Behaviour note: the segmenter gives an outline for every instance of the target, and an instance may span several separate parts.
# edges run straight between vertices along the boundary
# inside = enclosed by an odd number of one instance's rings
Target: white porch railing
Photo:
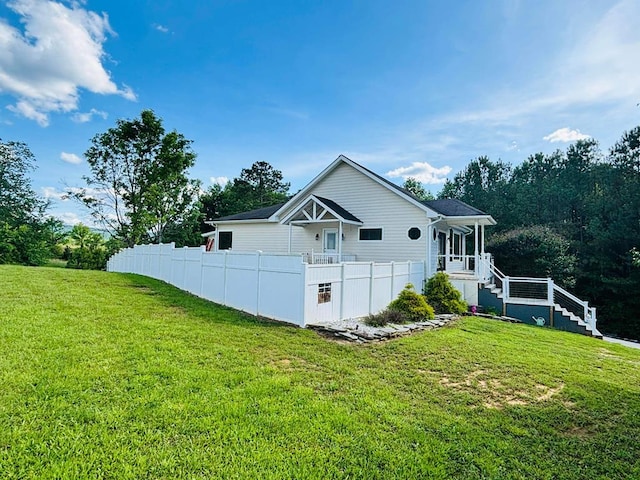
[[[302,254],[303,258],[303,262],[309,264],[337,264],[343,262],[352,262],[356,261],[356,255],[344,253],[340,254],[336,253],[316,253],[312,252]]]
[[[450,273],[463,273],[475,275],[479,280],[483,282],[489,279],[492,276],[490,271],[492,262],[492,258],[490,253],[486,253],[475,255],[438,255],[438,269]]]
[[[489,267],[495,285],[502,290],[503,302],[515,304],[520,303],[532,303],[550,306],[558,305],[581,319],[595,331],[597,322],[596,309],[589,306],[588,302],[580,299],[556,284],[551,278],[511,277],[505,275],[490,262]]]

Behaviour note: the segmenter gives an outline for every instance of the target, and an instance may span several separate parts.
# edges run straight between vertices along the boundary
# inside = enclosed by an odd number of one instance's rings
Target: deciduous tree
[[[82,202],[89,210],[92,216],[115,236],[130,246],[148,241],[161,242],[167,225],[179,223],[195,202],[199,183],[188,178],[187,170],[194,165],[196,155],[191,148],[191,141],[175,131],[166,133],[161,120],[150,110],[143,110],[139,118],[131,120],[117,120],[116,126],[101,134],[96,135],[91,141],[92,145],[84,154],[91,169],[91,175],[83,177],[88,187],[68,193]]]
[[[43,265],[52,255],[51,250],[59,237],[61,223],[45,214],[50,205],[33,191],[28,174],[35,168],[35,158],[25,143],[17,142],[4,142],[0,139],[0,263],[16,263],[30,265]]]
[[[421,182],[416,179],[412,177],[408,177],[403,183],[402,187],[409,192],[419,199],[423,201],[428,200],[432,200],[435,198],[430,191],[426,190]]]
[[[260,161],[253,164],[251,168],[243,169],[239,177],[226,184],[224,188],[217,184],[212,186],[200,198],[202,219],[208,220],[277,204],[287,200],[290,184],[283,181],[282,171],[276,169],[266,162]],[[210,230],[210,226],[202,224],[202,232]]]

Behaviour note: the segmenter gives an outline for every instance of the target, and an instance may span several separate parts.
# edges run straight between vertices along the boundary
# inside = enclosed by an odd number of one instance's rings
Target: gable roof
[[[285,203],[219,218],[207,223],[216,223],[220,221],[267,221],[276,222],[282,219],[282,215],[294,209],[300,208],[301,202],[306,203],[309,197],[313,195],[313,188],[339,166],[344,163],[350,166],[364,175],[403,198],[403,199],[424,211],[429,216],[435,214],[441,217],[456,218],[459,223],[464,219],[477,221],[486,225],[495,225],[495,220],[488,214],[457,199],[446,199],[422,201],[407,190],[401,187],[343,155],[339,155],[335,160],[302,189]],[[362,223],[359,219],[330,199],[314,196],[345,220]]]
[[[261,208],[226,216],[215,219],[215,221],[258,220],[266,220],[270,218],[274,213],[288,202],[284,202],[272,206],[266,207]]]
[[[310,194],[307,198],[290,208],[287,215],[279,219],[281,224],[298,223],[318,223],[323,221],[324,215],[328,212],[338,220],[348,223],[362,225],[363,222],[344,208],[332,200],[322,197]],[[296,220],[292,219],[301,212],[307,219]],[[311,215],[306,209],[311,203],[313,206],[313,212]],[[318,206],[324,210],[318,213],[315,206]]]
[[[362,223],[360,219],[355,216],[335,202],[329,199],[318,196],[314,196],[323,203],[339,216],[345,220],[354,221],[352,222]]]
[[[427,207],[417,198],[404,189],[357,163],[345,156],[341,154],[326,168],[319,174],[308,184],[296,194],[293,198],[278,211],[273,214],[276,217],[281,214],[301,198],[306,198],[312,191],[315,186],[343,163],[348,165],[373,180],[377,183],[391,190],[419,208],[426,211]]]

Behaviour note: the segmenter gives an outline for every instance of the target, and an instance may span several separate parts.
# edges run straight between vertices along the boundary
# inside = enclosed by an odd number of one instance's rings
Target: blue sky
[[[89,221],[80,207],[59,197],[66,187],[80,186],[89,169],[83,157],[91,138],[113,126],[117,118],[135,118],[142,109],[153,109],[169,130],[175,129],[191,139],[198,158],[191,175],[202,180],[205,188],[218,179],[233,178],[255,161],[264,160],[281,170],[294,191],[302,187],[341,153],[400,184],[408,174],[421,179],[434,194],[473,158],[484,155],[516,164],[535,152],[550,152],[580,138],[595,137],[605,150],[640,121],[640,3],[636,0],[490,1],[239,1],[72,1],[13,0],[0,2],[0,139],[26,142],[37,157],[38,169],[32,176],[35,189],[53,201],[51,212],[68,222]]]

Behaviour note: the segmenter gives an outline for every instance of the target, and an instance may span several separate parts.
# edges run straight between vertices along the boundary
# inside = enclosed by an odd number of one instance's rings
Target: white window
[[[331,283],[319,283],[318,286],[318,304],[326,303],[331,302]]]

